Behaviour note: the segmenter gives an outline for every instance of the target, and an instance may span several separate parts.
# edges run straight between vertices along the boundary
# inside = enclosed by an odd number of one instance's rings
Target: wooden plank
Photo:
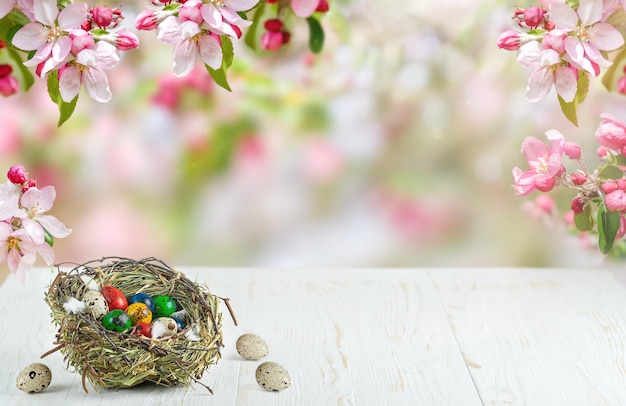
[[[626,290],[609,272],[599,269],[443,269],[431,271],[459,345],[484,404],[608,405],[623,404],[626,392],[626,375],[624,341],[626,334]]]
[[[221,405],[236,405],[238,364],[232,362],[237,331],[224,307],[222,308],[224,341],[227,346],[222,353],[223,359],[203,376],[202,382],[212,388],[215,394],[211,395],[201,386],[166,388],[148,384],[125,390],[101,390],[97,392],[89,386],[90,394],[84,394],[78,374],[68,372],[62,359],[62,355],[58,352],[40,360],[40,355],[52,348],[56,330],[52,325],[49,309],[43,300],[44,291],[54,277],[49,270],[37,269],[31,273],[28,285],[20,286],[9,279],[0,287],[0,319],[7,327],[0,330],[0,342],[2,346],[2,367],[0,371],[0,405],[21,405],[44,404],[51,405],[86,404],[112,405],[153,404],[180,404],[184,401],[184,405],[205,405],[210,402]],[[193,280],[197,274],[199,281],[206,282],[213,293],[222,297],[231,297],[234,307],[246,308],[248,270],[192,269],[181,269]],[[42,362],[49,366],[53,374],[52,385],[40,394],[26,394],[15,388],[15,378],[21,369],[32,362]]]
[[[428,274],[417,270],[328,270],[253,272],[249,302],[246,328],[266,338],[272,349],[267,358],[281,363],[291,371],[294,385],[287,397],[255,390],[253,376],[256,364],[244,365],[241,371],[239,398],[242,405],[270,404],[275,405],[309,404],[314,405],[342,404],[375,405],[424,404],[453,404],[464,405],[481,404],[463,361]]]

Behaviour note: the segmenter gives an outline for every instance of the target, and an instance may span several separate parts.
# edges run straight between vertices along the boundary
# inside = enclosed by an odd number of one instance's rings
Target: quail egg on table
[[[288,388],[291,384],[291,377],[285,368],[281,365],[275,362],[265,362],[257,367],[255,375],[257,383],[266,390],[271,391],[280,391]]]
[[[262,358],[268,354],[268,344],[259,336],[255,334],[250,333],[246,333],[239,337],[236,343],[236,349],[240,356],[246,359],[251,360],[258,360]]]
[[[24,368],[18,375],[16,379],[16,387],[25,392],[30,393],[34,393],[41,392],[49,386],[52,376],[50,369],[45,364],[39,363],[33,363]]]

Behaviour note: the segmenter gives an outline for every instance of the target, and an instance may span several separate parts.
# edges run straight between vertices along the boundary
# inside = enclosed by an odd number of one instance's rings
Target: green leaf
[[[559,103],[563,113],[568,120],[578,127],[577,112],[578,105],[584,101],[588,93],[589,89],[589,79],[587,71],[579,71],[579,75],[577,83],[577,91],[575,96],[572,102],[566,102],[559,94],[558,97]]]
[[[73,113],[75,109],[78,99],[78,95],[70,102],[65,102],[62,98],[59,90],[59,86],[58,71],[51,71],[48,75],[47,79],[48,91],[50,97],[52,101],[58,105],[60,113],[58,124],[58,128],[69,119]]]
[[[23,62],[19,52],[12,48],[7,48],[8,54],[10,58],[14,61],[14,65],[17,69],[16,76],[18,80],[22,86],[22,90],[25,91],[29,90],[35,82],[34,77],[30,70],[25,66],[24,67]]]
[[[228,36],[222,36],[222,66],[218,69],[214,69],[209,66],[205,64],[205,66],[210,75],[216,84],[228,91],[232,91],[228,83],[226,73],[228,68],[232,65],[234,54],[232,42]]]
[[[620,179],[624,176],[624,171],[620,169],[616,166],[609,165],[602,169],[599,173],[599,177],[603,179]]]
[[[601,81],[605,88],[609,91],[615,90],[615,86],[617,81],[616,72],[619,72],[620,76],[622,73],[622,68],[624,64],[623,60],[626,58],[626,48],[624,48],[616,55],[613,61],[613,64],[606,69],[604,73]]]
[[[314,53],[320,53],[323,48],[325,36],[324,31],[318,20],[311,16],[306,19],[309,27],[309,46],[310,50]]]
[[[256,10],[253,16],[252,24],[248,29],[244,38],[244,42],[247,46],[255,51],[259,50],[258,49],[257,45],[257,32],[258,28],[261,23],[260,21],[265,11],[266,2],[261,2],[261,4]]]
[[[583,232],[592,230],[594,224],[593,215],[592,217],[591,207],[587,204],[582,212],[574,216],[574,221],[575,225],[578,230]]]
[[[597,220],[598,224],[599,244],[600,251],[604,254],[608,254],[613,246],[617,232],[620,226],[620,213],[618,212],[607,210],[603,202],[598,207]]]
[[[53,236],[49,233],[47,229],[44,228],[44,241],[51,247],[53,247],[54,241],[54,240]]]

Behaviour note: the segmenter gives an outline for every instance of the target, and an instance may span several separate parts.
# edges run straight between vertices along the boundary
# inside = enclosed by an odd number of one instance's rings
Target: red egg
[[[152,326],[150,323],[140,322],[135,327],[133,333],[135,335],[142,335],[146,337],[151,338],[152,334]]]
[[[107,302],[109,306],[109,310],[116,310],[114,309],[124,310],[128,307],[128,303],[126,298],[124,294],[118,289],[112,286],[106,286],[101,287],[101,292]]]

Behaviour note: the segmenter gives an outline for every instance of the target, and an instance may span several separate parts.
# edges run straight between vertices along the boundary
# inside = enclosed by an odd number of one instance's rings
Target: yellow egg
[[[144,323],[151,323],[152,319],[152,313],[145,303],[132,303],[127,307],[125,311],[131,319],[133,325],[143,322]]]

